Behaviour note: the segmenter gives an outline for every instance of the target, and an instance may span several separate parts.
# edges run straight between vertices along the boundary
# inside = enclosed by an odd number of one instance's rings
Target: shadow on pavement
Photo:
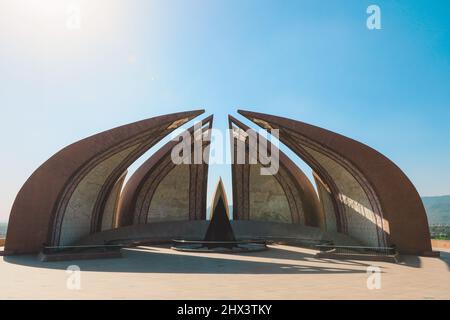
[[[328,259],[321,261],[313,254],[302,252],[298,252],[274,248],[254,255],[255,261],[241,260],[235,255],[221,255],[220,258],[190,254],[169,253],[164,251],[145,250],[148,248],[138,248],[134,249],[123,249],[123,258],[113,259],[80,260],[57,262],[42,262],[35,256],[28,255],[24,256],[8,256],[3,259],[9,263],[39,268],[64,269],[71,265],[78,265],[82,271],[105,272],[159,273],[188,273],[211,274],[325,274],[366,273],[365,264],[352,262],[345,264],[341,261],[337,262]],[[287,263],[256,261],[258,257],[268,259],[296,260],[296,263]],[[328,264],[323,266],[313,265],[319,261]],[[349,268],[348,264],[360,269]],[[250,254],[244,254],[247,258]],[[306,264],[301,264],[302,260]]]

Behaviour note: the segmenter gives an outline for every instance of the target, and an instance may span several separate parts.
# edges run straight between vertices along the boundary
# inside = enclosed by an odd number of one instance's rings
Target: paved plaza
[[[2,257],[0,264],[0,299],[200,299],[450,299],[450,251],[446,248],[439,258],[404,256],[402,263],[396,264],[383,262],[349,261],[316,258],[314,250],[282,245],[273,245],[269,251],[239,254],[184,253],[173,251],[167,246],[151,246],[123,250],[123,258],[119,259],[54,262],[40,262],[36,256],[20,256]],[[381,272],[381,288],[369,290],[367,286],[367,270],[368,266],[378,266]],[[66,272],[66,268],[71,265],[78,265],[81,271],[80,290],[67,289],[67,283],[73,275]]]

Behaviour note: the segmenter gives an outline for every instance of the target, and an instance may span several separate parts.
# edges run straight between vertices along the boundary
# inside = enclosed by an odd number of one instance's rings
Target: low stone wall
[[[443,248],[450,249],[450,240],[437,240],[433,239],[431,240],[432,246],[432,248],[435,249]]]
[[[209,221],[204,221],[192,221],[157,222],[123,227],[105,231],[92,234],[82,239],[77,244],[81,245],[94,244],[103,244],[108,241],[113,241],[120,242],[120,240],[143,240],[151,242],[168,242],[174,239],[185,239],[194,240],[203,239],[203,237],[206,232]]]
[[[78,243],[79,245],[96,244],[103,244],[109,241],[120,242],[120,240],[144,240],[150,242],[169,242],[174,239],[199,240],[203,239],[210,221],[198,220],[196,221],[185,221],[159,222],[123,227],[96,233],[84,238]],[[256,221],[245,221],[238,220],[230,222],[237,239],[265,238],[274,240],[278,239],[289,238],[333,241],[336,245],[360,245],[358,242],[347,236],[336,232],[324,232],[319,228],[303,226],[296,224],[280,223]]]
[[[319,228],[306,226],[295,224],[257,221],[247,220],[237,220],[231,222],[236,238],[240,239],[253,238],[280,238],[278,239],[289,238],[317,240],[324,240],[333,241],[334,244],[341,245],[362,245],[355,240],[345,235],[335,232],[325,232]]]

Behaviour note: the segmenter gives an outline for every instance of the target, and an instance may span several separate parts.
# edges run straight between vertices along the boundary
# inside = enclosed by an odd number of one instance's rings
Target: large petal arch
[[[326,209],[334,212],[338,225],[338,231],[345,233],[368,245],[395,245],[400,252],[412,254],[428,254],[432,251],[427,218],[423,204],[417,191],[411,182],[399,167],[379,152],[359,142],[336,133],[298,121],[271,115],[247,111],[239,110],[239,113],[267,130],[274,129],[279,129],[279,139],[307,163],[314,171],[316,178],[322,183],[323,190],[327,191],[330,204]],[[320,201],[326,200],[322,196]]]
[[[155,198],[156,193],[168,176],[174,173],[187,178],[187,190],[173,190],[167,189],[166,193],[188,192],[187,199],[186,220],[206,220],[206,206],[208,163],[203,157],[201,163],[194,163],[191,155],[191,161],[187,164],[176,164],[172,162],[171,155],[172,150],[179,142],[180,135],[163,146],[144,162],[129,179],[123,190],[120,205],[118,211],[118,227],[126,226],[136,224],[145,224],[148,222],[149,210]],[[182,133],[190,136],[198,137],[201,133],[203,138],[206,134],[206,139],[202,139],[201,152],[209,156],[210,135],[214,116],[210,116],[200,122]],[[190,139],[189,148],[194,148],[194,143],[195,139]],[[165,203],[165,209],[171,207],[171,203]],[[177,173],[173,171],[183,169],[183,171]]]
[[[164,137],[178,127],[204,112],[203,110],[197,110],[164,115],[144,120],[105,131],[71,144],[55,154],[38,168],[25,183],[17,195],[11,211],[5,245],[5,252],[10,253],[31,253],[38,252],[44,244],[53,245],[68,245],[89,234],[100,230],[103,211],[107,201],[115,185],[129,165]]]
[[[232,166],[233,196],[233,219],[240,220],[253,220],[252,213],[261,216],[260,212],[269,211],[275,211],[278,218],[284,214],[285,220],[291,223],[317,227],[322,227],[323,221],[323,214],[315,191],[313,186],[301,169],[280,150],[255,131],[230,115],[229,118],[229,127],[233,132],[231,140],[233,162]],[[258,162],[263,155],[257,151],[258,147],[249,141],[250,136],[267,146],[271,154],[271,161],[278,161],[278,171],[272,175],[260,175]],[[244,143],[247,162],[243,164],[237,163],[238,138]],[[270,159],[263,159],[266,164]],[[251,158],[255,164],[250,164]]]

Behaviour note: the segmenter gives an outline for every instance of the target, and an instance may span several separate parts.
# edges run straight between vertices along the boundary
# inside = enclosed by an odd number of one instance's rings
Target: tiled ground
[[[120,259],[44,263],[31,256],[8,257],[0,260],[0,298],[77,299],[450,299],[450,251],[442,252],[442,259],[430,258],[404,257],[404,261],[400,264],[360,261],[343,261],[314,258],[315,251],[287,246],[272,246],[269,251],[234,255],[216,254],[191,254],[172,251],[167,247],[159,246],[124,250],[124,258]],[[81,270],[81,290],[71,290],[67,289],[67,281],[70,276],[65,270],[70,265],[78,265]],[[381,289],[367,289],[367,266],[378,266],[381,271]]]

